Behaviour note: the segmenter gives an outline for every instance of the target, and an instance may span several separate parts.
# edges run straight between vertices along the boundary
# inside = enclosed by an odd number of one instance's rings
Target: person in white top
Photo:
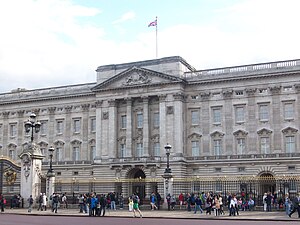
[[[47,207],[47,195],[46,197],[45,193],[43,193],[42,198],[42,210],[46,211]]]

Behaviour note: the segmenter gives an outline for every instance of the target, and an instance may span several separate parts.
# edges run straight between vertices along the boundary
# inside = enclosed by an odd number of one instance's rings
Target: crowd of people
[[[181,193],[177,196],[169,194],[166,196],[167,210],[185,210],[189,212],[200,213],[206,213],[206,215],[212,215],[218,216],[225,215],[225,210],[229,216],[238,216],[241,211],[254,210],[256,203],[252,197],[241,192],[239,196],[229,193],[225,196],[211,192],[203,193]],[[78,203],[80,213],[86,213],[90,216],[105,216],[106,210],[117,210],[117,204],[119,209],[122,209],[128,206],[128,210],[133,213],[133,217],[142,217],[142,213],[139,206],[141,203],[141,199],[138,193],[134,193],[125,200],[122,194],[117,194],[116,192],[112,192],[105,194],[97,194],[94,192],[82,194],[76,197],[73,196],[73,200],[72,204]],[[268,192],[263,195],[262,202],[264,211],[269,212],[273,210],[285,210],[287,216],[291,217],[296,211],[298,214],[299,219],[300,217],[300,193],[294,197],[290,198],[289,194],[286,194],[284,198],[278,198],[277,193]],[[64,208],[68,209],[69,205],[69,200],[66,193],[61,195],[57,193],[54,193],[48,198],[45,193],[40,193],[40,195],[34,200],[31,195],[27,200],[28,204],[28,212],[32,212],[32,206],[36,205],[38,211],[46,211],[48,206],[51,208],[52,212],[57,213],[59,208]],[[150,205],[149,209],[154,210],[160,210],[162,203],[164,200],[158,192],[152,192],[149,198]],[[11,208],[23,207],[23,198],[19,195],[15,195],[10,200],[10,204]],[[0,198],[0,204],[1,212],[5,211],[3,206],[8,205],[4,196],[1,193]]]

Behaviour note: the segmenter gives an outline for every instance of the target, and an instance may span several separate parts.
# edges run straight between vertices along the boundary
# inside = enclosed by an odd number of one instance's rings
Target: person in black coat
[[[293,208],[291,212],[290,212],[288,216],[291,217],[294,212],[297,211],[298,213],[298,218],[300,218],[300,208],[299,204],[300,204],[299,198],[300,194],[298,194],[292,201]]]
[[[99,200],[100,208],[98,212],[98,216],[105,216],[105,210],[107,202],[106,200],[106,196],[102,194],[101,193]]]

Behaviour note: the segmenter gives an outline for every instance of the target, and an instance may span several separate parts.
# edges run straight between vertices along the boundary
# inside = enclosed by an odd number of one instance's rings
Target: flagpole
[[[158,27],[157,15],[156,17],[156,60],[158,57],[158,38],[157,34],[158,32],[157,33],[158,29],[157,27]]]

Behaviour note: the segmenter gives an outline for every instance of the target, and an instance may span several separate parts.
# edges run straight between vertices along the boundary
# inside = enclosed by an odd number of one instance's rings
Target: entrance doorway
[[[269,192],[273,194],[276,190],[276,181],[273,175],[269,173],[263,173],[263,175],[262,173],[260,177],[261,179],[261,189],[262,193],[267,193]]]
[[[145,192],[145,180],[146,176],[142,169],[137,168],[133,168],[135,169],[130,170],[128,174],[128,178],[130,179],[129,191],[129,195],[135,193],[139,196],[140,200],[140,204],[143,204],[143,202],[145,198],[146,193]]]

